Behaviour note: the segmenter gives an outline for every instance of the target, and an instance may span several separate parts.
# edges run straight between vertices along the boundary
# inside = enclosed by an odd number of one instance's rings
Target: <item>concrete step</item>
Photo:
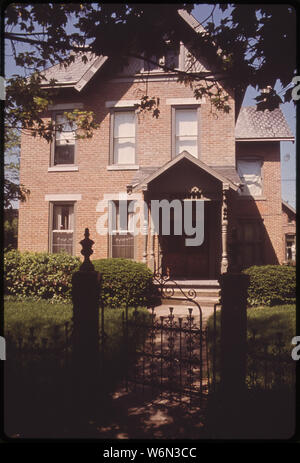
[[[164,292],[167,297],[168,295],[168,290],[174,289],[174,294],[170,297],[163,298],[163,304],[174,305],[188,305],[189,301],[185,300],[180,288],[185,294],[188,297],[191,290],[196,293],[196,298],[191,297],[203,307],[213,307],[215,303],[219,303],[220,293],[220,289],[219,284],[217,280],[176,280],[176,282],[171,281],[167,281],[164,285]],[[182,300],[178,300],[175,298],[182,298]]]
[[[178,300],[173,298],[163,298],[161,302],[165,305],[169,305],[171,307],[175,305],[183,305],[192,307],[195,305],[191,302],[183,299],[182,300]],[[199,307],[214,307],[215,304],[219,303],[219,299],[212,299],[197,298],[193,299],[201,306]]]

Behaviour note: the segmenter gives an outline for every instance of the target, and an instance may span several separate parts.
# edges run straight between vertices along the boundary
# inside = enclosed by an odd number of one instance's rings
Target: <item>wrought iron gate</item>
[[[169,307],[167,314],[159,314],[156,306],[148,307],[148,314],[135,310],[132,317],[128,317],[128,310],[125,311],[123,319],[124,347],[126,351],[127,365],[125,383],[127,389],[146,389],[172,400],[187,401],[191,404],[194,398],[199,406],[214,383],[213,358],[211,362],[208,350],[208,330],[203,328],[203,320],[201,307],[196,299],[197,293],[193,288],[186,294],[176,282],[156,273],[155,279],[162,301],[166,299],[176,302],[184,302],[183,310],[181,316],[176,316],[173,307]],[[179,292],[179,296],[175,295],[175,290]]]

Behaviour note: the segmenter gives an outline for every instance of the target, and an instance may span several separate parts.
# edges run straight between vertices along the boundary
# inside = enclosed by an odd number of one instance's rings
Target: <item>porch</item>
[[[226,172],[226,177],[220,172],[221,168],[211,168],[185,151],[178,156],[160,168],[153,168],[152,174],[148,167],[145,177],[139,172],[140,178],[135,180],[129,187],[129,193],[136,191],[142,191],[144,200],[147,205],[147,214],[144,218],[143,249],[143,260],[154,273],[159,273],[181,283],[180,286],[188,291],[190,287],[197,288],[204,302],[212,303],[216,300],[218,291],[217,280],[220,274],[226,272],[228,268],[228,230],[229,226],[228,213],[228,205],[241,183],[234,166],[223,168]],[[187,244],[192,235],[187,232],[184,214],[188,202],[191,213],[191,221],[190,228],[196,236],[201,227],[204,234],[202,241],[198,244]],[[157,228],[157,212],[153,207],[161,204],[165,201],[170,209],[160,211],[160,219],[166,211],[170,225],[168,233],[164,233],[160,222]],[[203,213],[201,217],[197,215],[197,210],[202,208]]]

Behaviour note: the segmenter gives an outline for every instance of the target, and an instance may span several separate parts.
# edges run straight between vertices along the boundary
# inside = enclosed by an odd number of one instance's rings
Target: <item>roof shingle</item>
[[[71,63],[66,67],[62,64],[59,63],[44,70],[43,74],[49,82],[52,78],[53,79],[57,80],[57,84],[68,83],[77,83],[87,71],[94,64],[98,57],[89,52],[85,52],[84,55],[89,59],[86,63],[82,61],[82,53],[75,54],[74,62]]]
[[[276,138],[285,139],[294,139],[293,135],[280,108],[275,109],[272,111],[268,110],[258,111],[255,106],[248,106],[246,107],[242,107],[237,120],[235,131],[235,135],[236,139],[272,139]]]

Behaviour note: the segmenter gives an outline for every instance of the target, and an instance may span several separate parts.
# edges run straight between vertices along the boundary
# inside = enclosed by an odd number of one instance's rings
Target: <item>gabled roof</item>
[[[86,51],[74,55],[74,61],[65,67],[62,63],[57,64],[46,69],[42,73],[49,83],[51,79],[56,79],[56,86],[65,87],[73,87],[80,91],[105,62],[108,58],[102,56],[98,57],[90,52]],[[87,59],[86,63],[82,60],[83,54]],[[47,86],[47,83],[43,84]]]
[[[294,214],[296,214],[296,210],[288,203],[286,201],[282,200],[282,206],[286,207],[288,209]]]
[[[205,32],[205,29],[194,16],[183,9],[179,9],[178,12],[178,13],[186,22],[186,23],[198,33],[201,32]]]
[[[159,168],[151,167],[144,168],[146,171],[141,172],[133,178],[132,183],[133,188],[137,190],[143,189],[144,187],[181,161],[185,159],[212,176],[224,184],[228,184],[234,191],[238,190],[239,186],[242,182],[238,176],[234,167],[226,166],[227,167],[218,166],[218,168],[214,167],[213,168],[196,158],[186,151],[184,151],[173,159],[169,161]],[[228,174],[231,168],[230,174],[232,175],[234,170],[234,181],[228,177],[230,176],[225,176],[219,171],[226,169]]]
[[[46,78],[48,82],[52,79],[57,80],[55,86],[60,87],[74,87],[79,93],[94,75],[103,65],[107,61],[108,57],[106,56],[97,56],[88,51],[75,54],[75,60],[66,67],[63,64],[59,63],[44,70],[43,74]],[[202,25],[189,13],[183,9],[179,9],[178,12],[179,16],[193,29],[197,32],[201,32],[205,30]],[[88,59],[87,63],[82,61],[82,56],[85,55]],[[47,83],[42,84],[47,86]]]
[[[294,137],[280,108],[275,109],[272,111],[268,110],[258,111],[254,105],[241,108],[237,121],[235,129],[235,136],[237,141],[265,140],[294,141]]]

